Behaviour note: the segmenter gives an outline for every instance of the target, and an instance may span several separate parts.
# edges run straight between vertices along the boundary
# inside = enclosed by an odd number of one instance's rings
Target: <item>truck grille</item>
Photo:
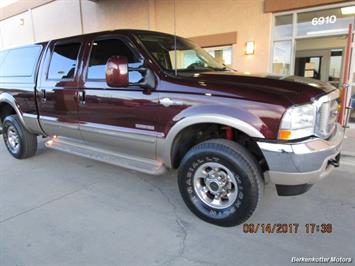
[[[336,125],[338,114],[338,103],[339,91],[337,90],[333,92],[322,97],[316,101],[317,111],[316,124],[315,131],[316,135],[322,138],[327,138],[332,134],[334,129]]]

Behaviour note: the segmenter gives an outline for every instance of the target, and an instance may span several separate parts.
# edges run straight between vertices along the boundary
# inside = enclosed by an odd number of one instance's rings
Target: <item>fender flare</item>
[[[28,129],[25,122],[23,117],[23,113],[21,111],[19,107],[16,103],[16,101],[15,99],[11,94],[7,93],[1,93],[0,96],[0,104],[2,103],[6,103],[10,105],[15,111],[19,118],[23,126],[28,130]]]
[[[165,139],[158,140],[158,152],[161,158],[168,167],[172,167],[172,155],[171,153],[174,142],[179,133],[183,131],[186,128],[193,125],[205,123],[214,123],[232,127],[246,134],[251,137],[262,139],[266,138],[263,134],[254,127],[248,123],[238,118],[226,115],[214,113],[208,113],[206,114],[199,114],[183,118],[172,127],[167,135]]]

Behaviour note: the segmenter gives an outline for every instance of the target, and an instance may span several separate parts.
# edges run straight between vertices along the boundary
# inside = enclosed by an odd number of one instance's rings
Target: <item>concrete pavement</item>
[[[266,186],[265,195],[260,207],[248,223],[300,223],[299,234],[243,234],[243,227],[223,228],[208,224],[195,217],[185,206],[178,192],[175,171],[162,176],[150,176],[82,158],[46,149],[41,144],[37,156],[21,161],[13,159],[7,152],[1,139],[0,150],[0,266],[27,265],[56,265],[60,266],[79,265],[288,265],[292,256],[333,256],[354,257],[355,237],[355,162],[349,157],[344,165],[330,176],[316,185],[306,194],[296,197],[277,197],[274,186]],[[329,234],[314,233],[307,234],[304,227],[305,223],[333,223],[333,232]]]

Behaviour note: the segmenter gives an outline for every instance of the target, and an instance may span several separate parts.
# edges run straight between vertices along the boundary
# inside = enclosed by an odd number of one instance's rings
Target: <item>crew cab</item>
[[[10,154],[17,159],[28,158],[36,154],[38,136],[45,137],[46,147],[105,162],[148,174],[161,175],[170,169],[177,169],[177,181],[183,199],[190,210],[203,220],[221,226],[233,226],[243,223],[253,214],[261,200],[265,183],[275,184],[279,195],[295,195],[304,193],[315,183],[329,174],[334,167],[338,166],[344,130],[337,121],[339,91],[335,87],[317,80],[293,76],[254,75],[241,73],[227,68],[189,40],[176,36],[157,32],[138,30],[117,30],[70,37],[0,51],[0,115],[4,141]]]

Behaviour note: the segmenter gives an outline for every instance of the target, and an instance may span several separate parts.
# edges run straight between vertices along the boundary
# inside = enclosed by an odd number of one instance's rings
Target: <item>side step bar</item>
[[[76,155],[118,166],[141,172],[153,175],[159,175],[164,173],[166,169],[163,163],[158,161],[154,160],[126,155],[121,154],[110,151],[105,150],[92,147],[82,142],[62,137],[54,137],[45,142],[45,146],[52,149],[57,150]]]

